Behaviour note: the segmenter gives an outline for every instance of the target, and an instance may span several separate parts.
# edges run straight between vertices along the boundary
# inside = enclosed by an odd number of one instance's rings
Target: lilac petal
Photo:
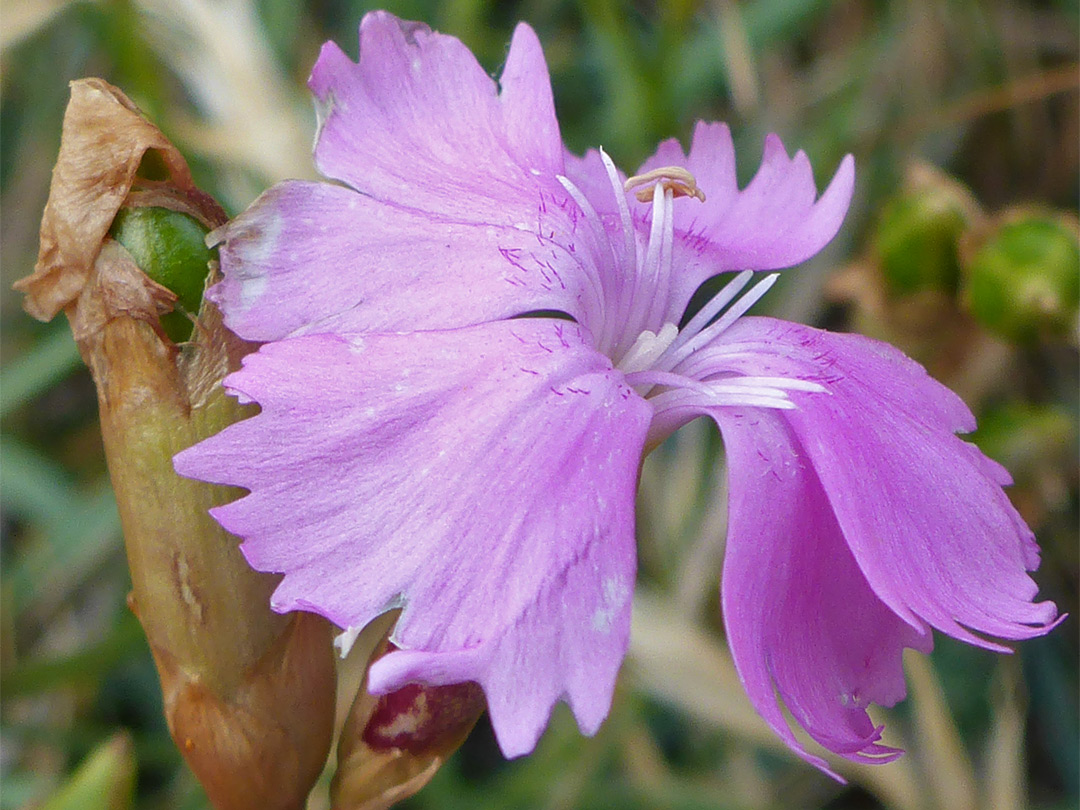
[[[358,192],[332,186],[293,182],[273,187],[220,233],[224,279],[209,295],[225,312],[227,325],[246,339],[264,341],[305,333],[457,328],[537,310],[562,310],[584,324],[598,322],[603,309],[594,255],[575,235],[580,213],[556,178],[562,169],[562,148],[543,54],[534,32],[524,24],[517,27],[505,67],[501,92],[460,41],[376,11],[362,20],[360,64],[351,62],[332,42],[326,45],[310,79],[323,118],[315,158],[324,174],[349,182]]]
[[[639,461],[651,409],[589,344],[589,336],[576,324],[546,318],[497,322],[454,331],[340,336],[308,335],[265,345],[225,381],[229,389],[259,403],[262,412],[176,456],[176,469],[185,476],[245,487],[251,494],[213,511],[222,526],[245,540],[241,548],[253,568],[285,574],[271,601],[276,611],[312,610],[345,627],[360,627],[388,608],[403,607],[392,640],[402,649],[385,657],[372,672],[371,689],[386,693],[412,680],[432,684],[477,681],[487,695],[501,745],[509,756],[530,751],[556,699],[567,697],[584,731],[592,733],[608,710],[617,670],[626,648],[634,574],[633,505]]]
[[[516,29],[504,72],[502,93],[463,43],[455,38],[433,32],[422,24],[405,22],[385,12],[371,12],[361,21],[359,63],[352,62],[333,42],[325,44],[308,83],[315,96],[321,124],[315,151],[316,165],[324,175],[342,181],[375,198],[397,206],[431,212],[452,220],[512,225],[535,220],[541,176],[551,182],[562,170],[562,145],[553,105],[547,69],[536,34],[524,23]]]
[[[499,80],[503,122],[506,128],[507,153],[515,155],[535,175],[538,170],[555,174],[562,171],[563,146],[555,111],[551,85],[541,44],[533,29],[525,23],[519,23],[515,29],[505,64]]]
[[[796,265],[820,251],[836,235],[847,211],[854,187],[854,164],[852,156],[846,156],[826,190],[818,197],[809,160],[801,150],[791,159],[777,135],[767,136],[761,166],[747,187],[740,192],[736,182],[734,148],[728,128],[723,124],[698,122],[688,157],[673,139],[661,144],[656,154],[643,164],[638,174],[667,165],[679,165],[688,169],[708,198],[703,203],[692,198],[680,198],[675,205],[675,226],[683,252],[675,261],[691,261],[710,274],[733,270],[772,270]]]
[[[551,238],[543,238],[533,229],[451,222],[409,210],[395,209],[348,188],[292,180],[269,189],[247,210],[219,232],[224,280],[211,289],[209,297],[223,309],[228,327],[247,340],[267,341],[306,332],[347,332],[452,328],[544,309],[565,311],[586,322],[591,291],[583,258]],[[560,209],[553,208],[546,219],[554,223]]]
[[[834,776],[823,759],[808,752],[798,741],[785,720],[777,694],[794,718],[822,746],[853,761],[880,762],[895,758],[901,752],[878,743],[882,733],[865,712],[869,703],[891,706],[906,695],[901,656],[905,646],[929,652],[933,641],[925,627],[922,633],[904,623],[873,593],[847,547],[828,500],[813,469],[805,463],[802,449],[781,414],[766,409],[710,409],[721,428],[731,473],[729,527],[723,577],[722,600],[728,639],[737,668],[754,706],[774,730],[803,758]]]
[[[890,347],[860,336],[834,334],[768,318],[744,318],[727,331],[713,364],[738,373],[783,376],[816,382],[826,387],[828,394],[793,391],[789,394],[798,407],[784,413],[823,487],[853,555],[877,596],[916,629],[926,623],[954,637],[994,650],[1008,649],[976,634],[1005,639],[1022,639],[1042,635],[1052,627],[1058,612],[1051,602],[1032,603],[1038,588],[1027,572],[1038,567],[1038,551],[1033,536],[1001,488],[1008,475],[973,446],[956,437],[953,431],[972,429],[975,421],[958,397],[928,376],[922,367]]]

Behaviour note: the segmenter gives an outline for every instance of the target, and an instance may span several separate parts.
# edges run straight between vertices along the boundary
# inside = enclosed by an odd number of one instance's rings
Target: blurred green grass
[[[0,319],[0,480],[2,503],[0,810],[26,806],[53,794],[93,750],[95,767],[138,773],[133,795],[70,791],[63,807],[204,808],[206,803],[167,736],[149,652],[124,603],[128,582],[96,424],[93,386],[62,323],[40,325],[23,315],[10,283],[31,271],[70,79],[98,74],[124,89],[186,153],[201,184],[235,213],[277,178],[309,175],[313,116],[302,84],[323,40],[334,39],[355,56],[357,23],[370,3],[215,0],[13,0],[4,8],[0,118]],[[804,148],[823,183],[848,151],[858,159],[858,196],[841,235],[822,256],[785,276],[768,305],[779,315],[845,328],[857,313],[824,291],[833,270],[867,253],[880,212],[914,158],[937,165],[967,186],[990,212],[1022,202],[1076,211],[1078,127],[1076,2],[737,0],[666,0],[628,4],[608,0],[410,1],[383,6],[462,38],[494,74],[518,19],[533,24],[546,48],[565,140],[575,151],[602,144],[623,168],[633,168],[665,137],[687,138],[696,119],[727,121],[733,128],[744,180],[755,170],[765,132],[779,132],[790,149]],[[723,476],[715,473],[719,439],[702,425],[651,457],[642,482],[641,601],[637,635],[611,718],[594,740],[582,739],[562,709],[533,757],[503,763],[485,724],[409,807],[744,808],[1065,808],[1078,806],[1077,641],[1074,620],[1009,661],[940,638],[931,669],[912,679],[913,700],[889,715],[888,739],[912,749],[904,761],[875,771],[847,770],[852,785],[840,787],[790,758],[752,723],[724,656],[715,596],[722,550]],[[1023,373],[985,383],[977,403],[986,446],[1013,470],[1018,501],[1043,545],[1042,593],[1077,614],[1076,342],[1008,349]],[[676,673],[664,668],[665,657],[685,663]],[[122,729],[132,745],[109,742]]]

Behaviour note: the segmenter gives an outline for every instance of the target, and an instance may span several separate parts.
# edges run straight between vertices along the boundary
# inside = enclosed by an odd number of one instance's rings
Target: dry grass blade
[[[753,56],[747,34],[738,5],[732,0],[716,0],[715,9],[720,21],[720,35],[723,42],[725,66],[730,80],[732,97],[735,107],[740,113],[747,114],[759,105],[761,93]]]
[[[787,748],[756,713],[748,701],[729,654],[714,637],[690,622],[676,609],[661,598],[639,591],[634,602],[629,658],[639,682],[649,692],[695,717],[733,732],[743,739],[777,752],[787,752]]]
[[[138,0],[138,6],[148,15],[148,39],[183,80],[204,111],[207,121],[179,118],[174,124],[187,140],[228,163],[253,170],[269,181],[314,176],[310,155],[313,117],[300,87],[293,87],[273,58],[253,4],[247,0]]]
[[[928,764],[924,771],[936,807],[942,810],[978,810],[977,784],[974,771],[946,702],[944,693],[930,659],[920,655],[908,655],[905,661],[910,689],[916,735],[923,760]]]
[[[0,29],[0,50],[6,50],[34,34],[68,6],[72,4],[73,0],[12,0],[6,2],[3,11],[3,25]]]
[[[991,697],[993,722],[988,748],[984,806],[1001,810],[1022,810],[1026,807],[1025,742],[1026,701],[1023,686],[1021,668],[1016,659],[1002,659],[998,664]]]

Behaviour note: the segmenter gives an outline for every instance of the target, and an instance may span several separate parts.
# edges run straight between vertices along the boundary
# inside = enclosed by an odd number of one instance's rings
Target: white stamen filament
[[[738,296],[753,276],[753,271],[746,270],[739,273],[702,307],[682,329],[679,336],[672,344],[672,351],[676,350],[684,343],[708,325],[719,312]]]
[[[779,377],[756,376],[740,377],[724,377],[713,380],[694,380],[681,374],[647,368],[626,373],[628,382],[639,391],[643,389],[647,392],[656,386],[668,386],[672,388],[693,391],[713,397],[727,395],[758,397],[779,401],[789,402],[787,391],[800,391],[814,393],[828,392],[822,385],[811,381]]]
[[[647,318],[650,323],[663,317],[668,305],[674,236],[674,223],[673,194],[670,189],[665,189],[664,197],[662,201],[666,226],[662,232],[662,239],[660,249],[660,257],[651,305],[648,312]],[[654,197],[654,217],[656,203]]]
[[[765,376],[748,377],[725,378],[725,383],[758,387],[763,386],[776,389],[801,391],[815,393],[830,393],[826,387],[812,381],[793,378]]]
[[[674,197],[691,196],[704,201],[705,195],[697,186],[692,174],[682,167],[663,167],[632,178],[620,185],[614,165],[605,153],[601,153],[612,187],[622,221],[626,243],[627,267],[633,271],[617,294],[616,320],[620,326],[610,329],[605,325],[605,333],[617,336],[609,343],[604,343],[613,358],[621,358],[632,349],[640,335],[646,331],[656,333],[668,315],[671,270],[674,240]],[[633,224],[624,194],[636,188],[638,200],[652,201],[652,218],[644,255],[639,262]]]
[[[567,177],[562,175],[557,175],[556,178],[579,206],[592,227],[602,224],[595,209],[578,187]]]
[[[693,408],[700,411],[703,407],[722,406],[742,406],[742,405],[790,410],[797,406],[781,391],[777,395],[761,394],[756,392],[711,390],[703,392],[684,386],[680,388],[667,390],[648,398],[656,413],[681,408]],[[702,393],[707,393],[707,399],[703,399]]]
[[[615,193],[615,197],[620,216],[624,238],[625,262],[628,267],[630,262],[636,263],[636,248],[632,220],[624,193],[619,193],[620,183],[618,175],[618,171],[609,155],[601,148],[599,152],[602,160]]]
[[[647,327],[651,324],[649,318],[657,298],[667,296],[661,281],[668,277],[663,268],[665,234],[672,232],[671,212],[672,200],[671,194],[658,183],[653,188],[653,214],[646,254],[635,283],[631,285],[627,301],[628,309],[624,323],[634,328]],[[636,338],[635,333],[623,334],[622,344]],[[670,252],[667,260],[670,265]]]
[[[607,245],[613,268],[621,268],[624,264],[615,256],[602,221],[595,209],[580,189],[568,178],[558,174],[556,178],[579,207],[589,223],[594,238],[601,245]],[[609,330],[609,312],[605,304],[609,299],[609,293],[603,282],[603,275],[598,276],[594,273],[590,273],[589,278],[592,283],[596,301],[600,310],[603,333],[597,336],[603,346],[609,338],[606,334]]]
[[[728,328],[754,305],[775,283],[779,276],[774,273],[754,285],[748,292],[735,302],[727,312],[713,323],[696,334],[689,333],[687,329],[682,330],[689,336],[688,340],[674,342],[658,361],[656,367],[665,370],[671,370],[695,351],[712,340]]]

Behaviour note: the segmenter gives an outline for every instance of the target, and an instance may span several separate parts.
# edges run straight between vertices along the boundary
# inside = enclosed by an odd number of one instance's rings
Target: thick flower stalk
[[[286,182],[267,191],[249,210],[217,232],[224,280],[209,292],[237,335],[266,344],[224,382],[229,391],[262,411],[175,457],[182,475],[247,488],[251,494],[212,511],[256,569],[285,574],[271,601],[277,611],[316,611],[352,633],[386,610],[402,609],[391,639],[396,648],[369,669],[369,689],[379,695],[412,684],[479,683],[486,696],[497,738],[508,757],[531,751],[556,700],[568,701],[584,733],[593,734],[609,710],[616,674],[626,651],[635,576],[634,499],[642,454],[692,419],[708,415],[722,430],[730,469],[730,524],[722,586],[724,620],[738,671],[757,710],[797,753],[824,769],[826,762],[797,742],[780,705],[823,747],[850,760],[881,762],[896,756],[866,712],[869,703],[891,705],[903,696],[902,649],[930,650],[933,629],[987,648],[1045,633],[1057,617],[1053,603],[1033,603],[1039,549],[1003,492],[1006,472],[954,434],[975,428],[965,404],[898,351],[871,340],[745,314],[775,279],[752,274],[801,263],[833,238],[846,212],[853,188],[853,161],[848,157],[819,198],[805,154],[790,158],[777,137],[768,137],[761,167],[746,189],[737,188],[732,140],[723,124],[698,124],[688,154],[669,140],[629,180],[598,150],[576,158],[562,147],[542,51],[532,29],[519,25],[497,85],[459,41],[378,12],[361,22],[359,64],[326,44],[310,79],[320,118],[315,163],[334,183]],[[723,290],[684,324],[687,304],[703,281],[732,272]]]
[[[129,604],[141,622],[160,677],[166,721],[176,744],[217,810],[291,810],[302,803],[322,769],[333,734],[335,671],[326,621],[311,615],[278,616],[264,608],[275,578],[251,570],[237,552],[235,541],[206,512],[236,493],[178,477],[171,468],[172,454],[254,411],[226,395],[219,382],[250,348],[225,329],[214,306],[198,307],[210,267],[202,236],[228,219],[217,203],[196,187],[182,155],[121,91],[96,78],[75,81],[41,230],[41,247],[35,272],[15,285],[26,294],[25,309],[43,321],[64,311],[96,385],[103,442],[124,535],[132,585]],[[148,153],[154,153],[168,172],[166,180],[146,180],[137,173]],[[193,336],[181,345],[168,336],[170,315]],[[193,287],[193,305],[175,290]]]

